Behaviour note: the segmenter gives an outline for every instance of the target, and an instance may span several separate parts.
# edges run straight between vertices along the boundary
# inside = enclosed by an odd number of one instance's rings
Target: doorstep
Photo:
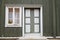
[[[21,37],[18,39],[48,39],[45,37],[37,37],[32,36],[28,37]]]
[[[39,37],[34,36],[30,36],[28,37],[0,37],[0,39],[12,39],[23,40],[50,40],[48,39],[46,38],[53,38],[51,37],[47,37],[43,36]]]
[[[31,37],[0,37],[0,39],[20,39],[18,40],[23,39],[30,39],[28,40],[33,39],[48,39],[45,37],[33,37],[29,36]]]

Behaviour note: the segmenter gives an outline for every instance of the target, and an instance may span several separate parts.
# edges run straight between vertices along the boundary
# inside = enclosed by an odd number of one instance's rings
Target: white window
[[[6,7],[6,13],[5,17],[6,15],[5,19],[6,17],[5,22],[5,27],[21,27],[21,7]]]

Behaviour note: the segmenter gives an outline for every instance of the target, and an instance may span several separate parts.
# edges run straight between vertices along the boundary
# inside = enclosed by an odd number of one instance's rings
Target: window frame
[[[14,7],[6,6],[5,9],[5,27],[23,27],[21,25],[21,18],[22,14],[21,16],[22,12],[22,11],[21,7]],[[8,24],[8,8],[13,8],[13,16],[15,15],[14,12],[15,12],[15,8],[19,8],[19,18],[20,22],[19,20],[19,26],[15,26],[14,24],[15,18],[13,17],[13,23],[12,24]],[[12,26],[12,25],[13,25],[14,26]]]

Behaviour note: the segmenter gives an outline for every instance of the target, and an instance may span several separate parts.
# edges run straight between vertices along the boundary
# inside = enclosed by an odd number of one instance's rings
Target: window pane
[[[30,18],[26,18],[26,23],[30,23]]]
[[[39,32],[39,28],[40,30],[39,26],[40,25],[34,25],[34,32]]]
[[[8,18],[13,18],[13,8],[8,8]]]
[[[13,8],[8,8],[8,23],[11,24],[13,23]]]
[[[39,18],[34,18],[34,23],[39,23]]]
[[[30,9],[26,9],[26,17],[30,17]]]
[[[39,17],[39,9],[34,9],[34,17]]]
[[[15,12],[18,13],[19,13],[19,8],[15,8]]]
[[[13,13],[9,13],[8,16],[8,18],[13,18]]]
[[[19,19],[15,19],[15,24],[19,24]]]
[[[15,8],[15,24],[18,25],[19,23],[19,10],[20,12],[19,8]]]
[[[8,8],[9,10],[9,12],[13,12],[13,8]]]
[[[15,8],[15,18],[19,18],[19,8]]]
[[[26,25],[26,32],[30,32],[30,25]]]

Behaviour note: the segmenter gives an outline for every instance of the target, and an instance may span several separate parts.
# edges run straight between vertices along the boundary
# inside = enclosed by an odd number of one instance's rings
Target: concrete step
[[[18,39],[21,40],[48,40],[46,39]]]
[[[16,38],[12,37],[3,37],[1,38],[0,39],[1,40],[47,40],[47,38],[43,37],[38,38],[34,37],[36,38],[31,37],[25,38],[27,37],[14,37]]]

